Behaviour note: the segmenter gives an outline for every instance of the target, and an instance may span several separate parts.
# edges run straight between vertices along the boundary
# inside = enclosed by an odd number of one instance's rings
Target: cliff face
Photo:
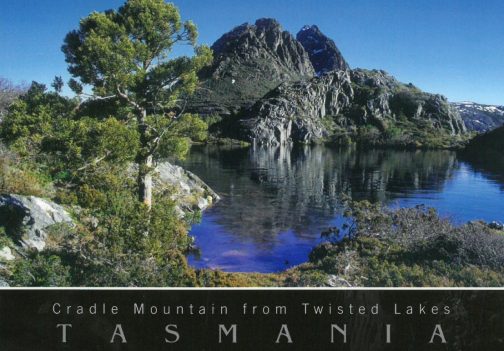
[[[294,140],[306,143],[321,141],[329,137],[330,132],[325,124],[328,118],[337,116],[345,109],[349,107],[353,98],[353,92],[348,71],[335,71],[322,76],[314,78],[308,81],[301,81],[293,83],[284,83],[256,103],[250,110],[246,111],[242,126],[248,139],[257,143],[274,145],[281,144]]]
[[[246,111],[242,126],[248,139],[257,143],[274,145],[294,141],[309,143],[325,141],[329,140],[337,134],[347,134],[356,138],[361,132],[362,128],[375,130],[376,135],[368,136],[374,138],[377,144],[386,143],[390,133],[401,133],[404,128],[403,140],[399,140],[405,147],[417,141],[413,132],[441,133],[451,136],[465,133],[466,129],[461,117],[443,96],[423,92],[411,85],[402,84],[384,71],[370,71],[358,69],[351,71],[333,71],[308,81],[282,84],[256,103],[252,108]]]
[[[241,108],[251,106],[260,98],[283,82],[300,80],[313,77],[315,73],[308,55],[301,44],[287,31],[283,31],[279,23],[272,19],[258,19],[254,25],[246,23],[239,26],[225,34],[212,45],[214,53],[214,62],[211,67],[201,72],[200,78],[203,82],[203,87],[191,101],[190,108],[204,114],[210,114],[215,113],[224,115],[237,113]]]

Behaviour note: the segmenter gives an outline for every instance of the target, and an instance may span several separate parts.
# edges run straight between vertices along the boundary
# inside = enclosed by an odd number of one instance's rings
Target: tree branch
[[[94,166],[105,159],[107,157],[112,153],[110,151],[106,151],[105,155],[100,157],[96,158],[92,161],[77,169],[77,171],[82,171],[92,166]]]
[[[118,97],[116,96],[118,95],[112,95],[103,97],[89,94],[83,93],[77,95],[80,97],[81,96],[86,96],[89,98],[87,99],[81,100],[77,105],[72,111],[72,113],[79,111],[79,110],[82,105],[83,104],[89,101],[103,101],[110,100]]]
[[[122,92],[119,86],[116,86],[116,90],[119,97],[125,101],[137,110],[137,112],[143,112],[144,110],[139,104],[131,100],[126,93]]]

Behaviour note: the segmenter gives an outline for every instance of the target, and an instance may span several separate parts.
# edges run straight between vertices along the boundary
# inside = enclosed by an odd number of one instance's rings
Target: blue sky
[[[446,95],[452,101],[469,100],[484,103],[504,105],[504,1],[498,0],[473,1],[465,0],[398,0],[394,1],[366,0],[341,1],[337,0],[246,0],[181,0],[173,2],[180,8],[183,19],[193,19],[200,29],[200,43],[212,44],[220,35],[243,22],[252,22],[261,17],[272,17],[278,19],[285,29],[294,34],[305,24],[317,24],[326,35],[333,38],[351,67],[384,69],[406,83],[410,82],[427,91]],[[94,10],[100,11],[121,6],[123,0],[1,0],[0,11],[0,75],[16,82],[36,80],[45,83],[50,83],[55,75],[61,75],[67,80],[66,64],[60,49],[64,37],[67,32],[77,27],[79,19]]]

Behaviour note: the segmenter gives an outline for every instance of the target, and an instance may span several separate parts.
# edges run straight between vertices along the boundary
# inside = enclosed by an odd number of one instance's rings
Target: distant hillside
[[[489,131],[504,125],[504,106],[478,104],[473,102],[456,102],[452,104],[459,112],[469,131],[484,132]]]

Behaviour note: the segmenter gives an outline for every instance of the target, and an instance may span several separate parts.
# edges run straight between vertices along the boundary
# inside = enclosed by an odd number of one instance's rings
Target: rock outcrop
[[[337,47],[333,40],[323,34],[315,24],[310,26],[304,26],[298,33],[296,37],[297,39],[308,53],[310,60],[317,74],[320,75],[330,71],[341,70],[348,70],[349,66],[340,51]]]
[[[161,162],[156,168],[156,172],[159,174],[157,188],[163,189],[171,186],[172,200],[176,201],[178,214],[183,217],[187,211],[191,211],[198,210],[203,211],[220,199],[219,195],[215,192],[197,176],[181,167],[167,162]]]
[[[214,56],[214,64],[201,72],[202,87],[189,102],[188,109],[203,114],[219,114],[223,115],[237,113],[242,107],[249,107],[257,100],[282,83],[288,81],[295,81],[313,77],[315,73],[308,55],[301,44],[287,31],[283,31],[279,23],[273,19],[259,19],[253,25],[246,23],[239,26],[225,34],[212,45]]]
[[[392,121],[405,120],[415,123],[421,127],[431,128],[445,131],[452,135],[456,135],[466,132],[466,127],[457,110],[452,107],[444,96],[423,92],[411,84],[403,84],[383,70],[371,70],[357,69],[351,71],[351,79],[355,93],[352,110],[346,114],[359,124],[374,124],[380,129],[385,128],[383,121],[387,119]]]
[[[504,106],[478,104],[471,102],[461,102],[452,104],[459,112],[468,130],[480,133],[490,131],[504,125]]]
[[[284,83],[261,99],[250,109],[245,112],[242,123],[243,135],[250,141],[261,144],[274,145],[292,141],[311,143],[327,140],[337,131],[355,134],[358,128],[368,126],[376,128],[380,138],[384,137],[387,131],[401,123],[413,125],[421,131],[439,131],[454,136],[466,132],[465,124],[458,113],[443,96],[423,92],[412,85],[403,84],[383,71],[357,69],[350,71],[333,71],[311,80],[292,83]]]
[[[55,224],[65,223],[69,225],[73,224],[72,219],[66,210],[61,206],[50,201],[33,196],[9,195],[0,195],[0,226],[5,227],[6,233],[17,243],[25,249],[33,249],[40,251],[46,247],[47,229]]]
[[[245,115],[242,125],[249,140],[261,144],[273,145],[284,144],[290,141],[300,141],[306,143],[322,141],[329,136],[329,132],[324,123],[324,118],[338,116],[344,108],[348,108],[353,98],[353,93],[348,72],[344,71],[335,71],[310,80],[291,83],[284,83],[256,103]]]

